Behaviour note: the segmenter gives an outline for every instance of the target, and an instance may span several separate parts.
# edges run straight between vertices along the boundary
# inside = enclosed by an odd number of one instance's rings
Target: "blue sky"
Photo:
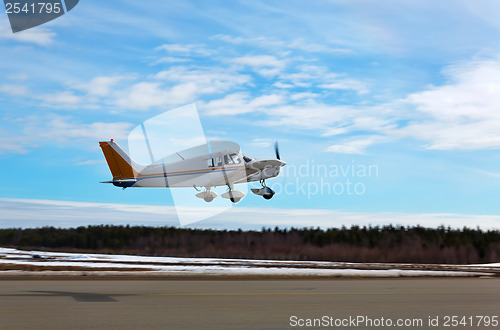
[[[242,211],[237,221],[217,223],[216,227],[252,227],[254,215],[265,216],[274,212],[294,218],[290,225],[323,226],[359,223],[388,223],[498,227],[500,218],[500,57],[498,13],[500,6],[496,1],[404,1],[307,1],[192,1],[158,2],[116,1],[96,2],[82,1],[71,12],[50,23],[12,35],[5,12],[0,15],[0,168],[4,174],[0,188],[2,227],[27,225],[26,219],[46,210],[46,205],[62,208],[69,219],[87,202],[97,210],[105,204],[132,223],[131,208],[117,205],[143,205],[143,211],[173,205],[167,189],[119,189],[99,182],[111,178],[97,142],[113,138],[125,148],[129,131],[141,122],[167,110],[195,102],[207,136],[236,141],[245,153],[258,157],[273,157],[273,142],[279,139],[282,158],[288,163],[283,174],[272,182],[279,188],[288,184],[289,192],[282,192],[269,201],[250,195],[230,212]],[[88,218],[75,215],[72,225],[92,224],[99,212],[88,212]],[[319,175],[311,170],[322,166],[347,172],[339,175]],[[321,186],[337,187],[337,191],[316,191]],[[257,226],[275,224],[272,216]],[[321,221],[307,212],[326,214]],[[347,193],[349,184],[358,188],[357,193]],[[369,176],[357,171],[376,168]],[[301,168],[308,167],[302,174],[296,172]]]

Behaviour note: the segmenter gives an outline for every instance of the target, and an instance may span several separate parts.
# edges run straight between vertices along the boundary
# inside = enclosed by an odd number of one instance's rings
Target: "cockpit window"
[[[241,162],[241,161],[240,157],[236,154],[233,154],[229,156],[232,158],[232,159],[234,163],[235,164],[240,164]]]
[[[224,156],[224,163],[227,165],[239,164],[241,163],[241,159],[239,158],[237,154],[229,154]]]
[[[220,157],[216,157],[214,158],[208,159],[208,167],[217,167],[222,166],[222,158]]]
[[[231,155],[224,155],[224,161],[226,165],[232,165],[233,163],[233,159],[229,156]]]
[[[222,166],[222,158],[220,157],[216,157],[214,160],[214,166],[218,167],[221,166]]]

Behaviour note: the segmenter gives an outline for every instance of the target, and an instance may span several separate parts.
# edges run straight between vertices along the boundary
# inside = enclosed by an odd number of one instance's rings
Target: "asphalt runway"
[[[479,320],[479,316],[500,318],[500,278],[471,278],[449,279],[422,278],[418,279],[350,279],[315,280],[163,280],[85,279],[44,280],[38,279],[0,280],[0,329],[238,329],[289,329],[298,328],[302,325],[314,325],[314,319],[320,319],[324,328],[379,329],[389,328],[398,329],[454,329],[499,329],[500,326],[485,326],[486,317]],[[445,327],[447,316],[457,316],[469,323],[454,327]],[[408,326],[396,326],[398,319],[404,320]],[[437,327],[428,326],[430,319],[438,322]],[[391,326],[386,325],[389,319],[393,322]],[[351,323],[354,318],[360,323]]]

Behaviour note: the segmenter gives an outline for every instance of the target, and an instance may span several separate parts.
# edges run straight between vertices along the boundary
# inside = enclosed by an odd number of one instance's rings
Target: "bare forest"
[[[486,231],[478,229],[454,229],[442,227],[436,228],[386,226],[382,227],[359,227],[322,229],[316,228],[292,229],[263,229],[259,231],[182,229],[173,227],[109,226],[102,225],[65,229],[50,227],[30,229],[0,229],[0,245],[4,247],[74,252],[87,252],[157,256],[198,257],[328,261],[373,262],[446,263],[458,264],[500,262],[500,230]]]

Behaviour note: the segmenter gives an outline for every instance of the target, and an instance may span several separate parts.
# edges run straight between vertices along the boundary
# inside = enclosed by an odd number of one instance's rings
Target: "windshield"
[[[250,162],[254,159],[246,155],[243,155],[243,157],[244,161],[248,163],[249,162]]]

